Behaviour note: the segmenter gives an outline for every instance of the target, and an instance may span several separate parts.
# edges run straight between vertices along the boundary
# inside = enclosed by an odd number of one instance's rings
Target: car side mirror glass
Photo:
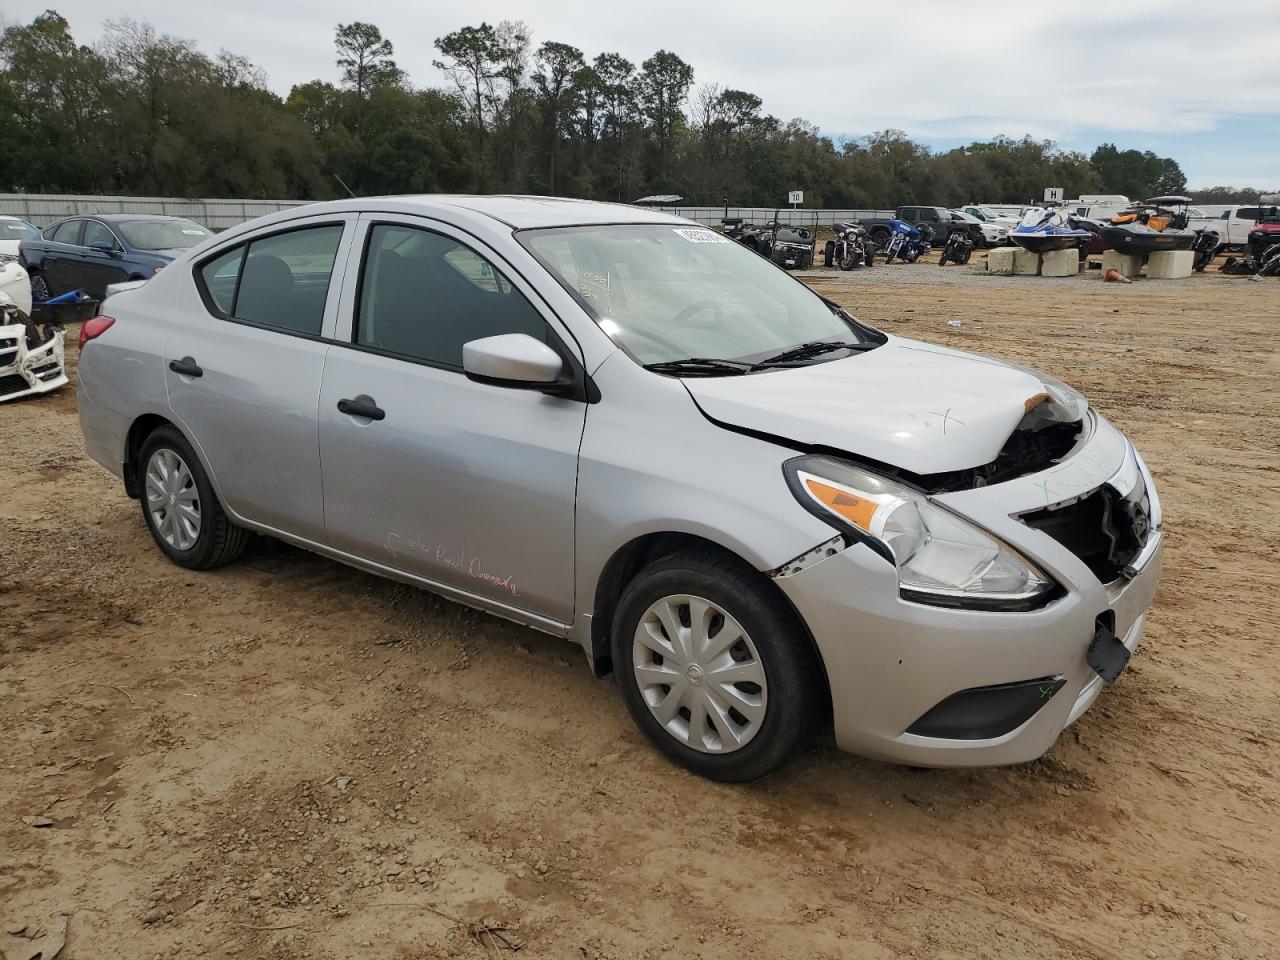
[[[91,249],[97,250],[102,252],[111,253],[115,253],[119,250],[114,243],[107,241],[97,241],[89,245]]]
[[[518,389],[536,389],[543,390],[561,384],[565,370],[564,362],[558,353],[545,344],[526,334],[518,333],[494,336],[471,341],[463,345],[463,369],[469,379],[478,382]]]

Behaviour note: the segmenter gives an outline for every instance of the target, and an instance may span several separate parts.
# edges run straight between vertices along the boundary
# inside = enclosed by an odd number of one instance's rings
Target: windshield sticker
[[[732,243],[730,239],[709,229],[701,228],[674,228],[674,232],[692,243]]]
[[[185,235],[192,236],[206,236],[206,231],[198,229],[183,228],[181,232]]]

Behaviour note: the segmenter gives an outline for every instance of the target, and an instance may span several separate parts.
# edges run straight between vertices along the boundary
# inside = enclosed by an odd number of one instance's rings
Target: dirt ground
[[[1078,386],[1142,447],[1163,495],[1169,541],[1164,582],[1143,644],[1128,671],[1041,761],[1020,767],[966,771],[906,770],[840,754],[823,740],[768,781],[740,788],[704,782],[669,765],[634,730],[611,682],[592,679],[577,648],[276,543],[259,541],[239,565],[193,575],[164,561],[117,482],[83,456],[72,390],[0,408],[0,952],[28,960],[35,928],[67,933],[63,959],[160,957],[411,958],[520,956],[580,960],[681,956],[707,958],[1274,958],[1280,921],[1280,629],[1280,364],[1275,345],[1280,283],[1211,276],[1117,287],[1097,279],[996,278],[922,263],[849,273],[811,271],[814,286],[890,332],[1000,355],[1040,367]]]

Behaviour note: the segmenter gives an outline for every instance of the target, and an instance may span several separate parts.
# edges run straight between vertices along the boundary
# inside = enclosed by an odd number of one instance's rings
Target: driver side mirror
[[[476,382],[516,389],[540,390],[552,393],[564,388],[572,389],[572,384],[567,380],[564,361],[558,353],[545,344],[526,334],[518,333],[493,336],[468,342],[463,345],[463,369],[467,378]]]
[[[98,241],[93,243],[89,244],[90,249],[110,255],[115,256],[119,255],[121,251],[113,242],[107,241]]]

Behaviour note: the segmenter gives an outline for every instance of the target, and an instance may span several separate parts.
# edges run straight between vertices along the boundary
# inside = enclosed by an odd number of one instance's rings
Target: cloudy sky
[[[292,84],[317,77],[335,80],[331,37],[336,24],[358,19],[372,20],[395,45],[397,60],[418,86],[441,85],[445,81],[431,65],[434,39],[471,22],[524,19],[538,42],[555,39],[580,47],[588,57],[614,50],[638,63],[659,48],[671,49],[695,67],[695,84],[712,83],[749,90],[763,98],[766,111],[782,118],[804,117],[832,137],[854,137],[893,126],[940,148],[1000,134],[1054,139],[1065,147],[1089,150],[1103,140],[1175,157],[1194,188],[1222,184],[1280,187],[1280,3],[1270,0],[1055,3],[1033,0],[781,3],[776,0],[643,0],[639,3],[496,0],[462,3],[433,0],[391,0],[365,5],[339,0],[219,0],[218,4],[162,0],[5,0],[0,16],[5,23],[24,22],[51,5],[70,20],[78,41],[95,42],[105,19],[127,15],[196,42],[207,53],[225,49],[248,56],[266,71],[271,87],[284,94]]]

